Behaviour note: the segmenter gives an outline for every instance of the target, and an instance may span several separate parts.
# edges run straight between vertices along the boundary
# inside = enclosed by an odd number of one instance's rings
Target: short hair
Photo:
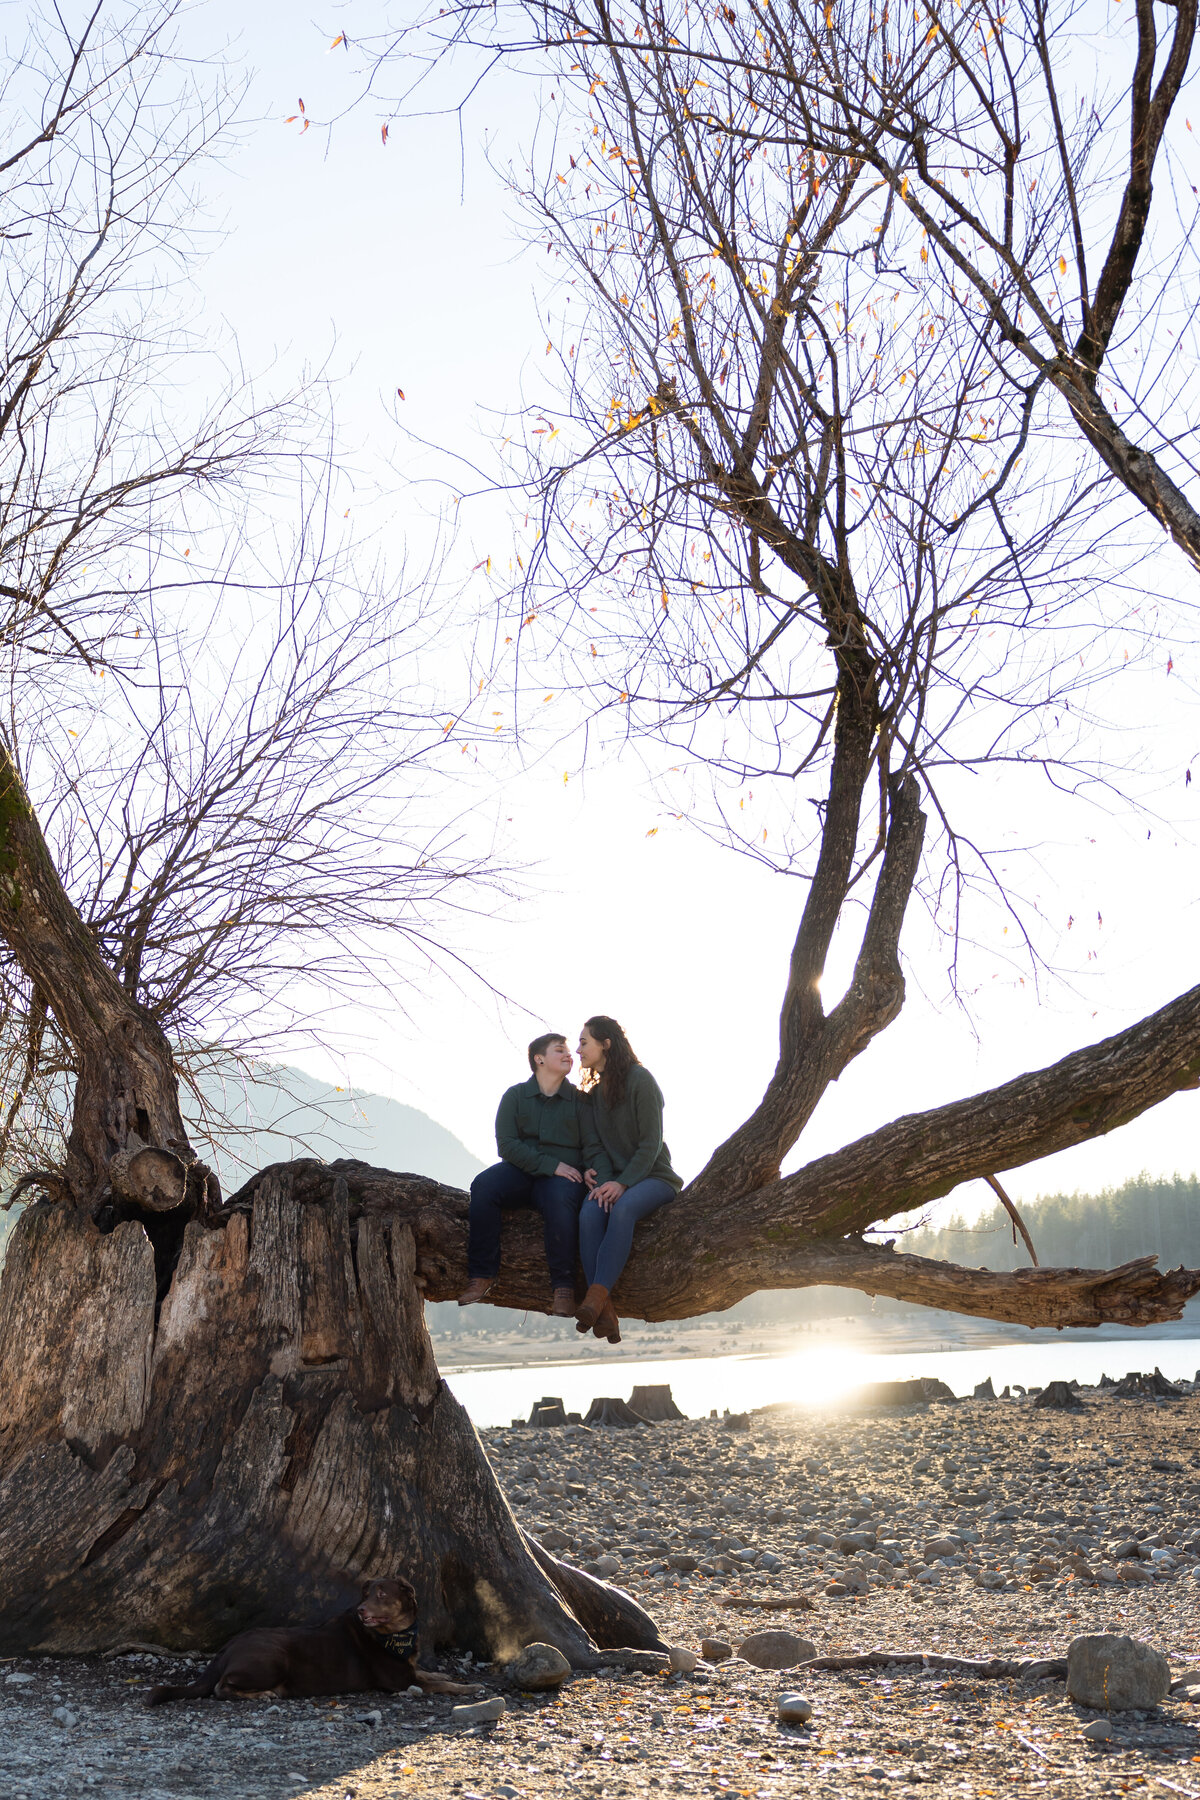
[[[566,1034],[555,1032],[548,1032],[534,1039],[528,1046],[528,1060],[531,1071],[536,1073],[536,1058],[544,1055],[552,1044],[561,1043],[566,1044]]]

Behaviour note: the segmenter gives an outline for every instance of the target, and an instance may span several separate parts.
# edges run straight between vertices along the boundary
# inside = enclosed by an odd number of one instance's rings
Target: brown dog
[[[234,1637],[195,1680],[188,1685],[155,1687],[147,1697],[147,1707],[182,1698],[215,1696],[223,1698],[297,1697],[374,1690],[395,1693],[416,1685],[432,1693],[465,1694],[478,1690],[416,1666],[417,1605],[414,1587],[401,1577],[367,1582],[359,1605],[318,1626],[250,1629]]]

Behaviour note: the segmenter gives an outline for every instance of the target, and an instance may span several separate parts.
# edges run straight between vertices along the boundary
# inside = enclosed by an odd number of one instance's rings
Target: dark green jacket
[[[597,1134],[592,1109],[580,1092],[566,1080],[554,1095],[548,1096],[541,1092],[536,1076],[531,1078],[508,1089],[501,1098],[496,1120],[496,1139],[500,1158],[534,1177],[553,1176],[560,1161],[581,1171],[594,1167],[602,1181],[610,1178],[610,1165]]]
[[[604,1080],[589,1093],[599,1137],[613,1170],[613,1178],[627,1188],[649,1177],[668,1181],[678,1192],[684,1183],[671,1166],[670,1153],[663,1140],[663,1096],[654,1078],[644,1066],[635,1063],[629,1071],[624,1098],[618,1106],[611,1108],[604,1102]]]

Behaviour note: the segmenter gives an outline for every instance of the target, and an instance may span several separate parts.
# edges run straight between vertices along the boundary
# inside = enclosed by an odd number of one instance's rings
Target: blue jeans
[[[534,1177],[503,1160],[478,1174],[471,1183],[469,1212],[468,1277],[491,1279],[499,1272],[501,1260],[501,1224],[504,1211],[531,1207],[542,1213],[545,1251],[552,1286],[574,1288],[579,1208],[586,1191],[583,1185],[558,1176]]]
[[[642,1219],[676,1197],[676,1188],[659,1178],[648,1178],[629,1187],[607,1212],[589,1196],[584,1203],[579,1220],[580,1255],[588,1285],[599,1284],[610,1290],[614,1287],[629,1257],[635,1225]]]

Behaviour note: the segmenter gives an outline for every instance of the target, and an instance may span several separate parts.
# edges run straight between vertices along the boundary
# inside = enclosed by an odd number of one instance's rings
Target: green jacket
[[[611,1170],[597,1133],[592,1109],[580,1092],[566,1080],[554,1095],[543,1095],[535,1075],[505,1091],[500,1102],[496,1120],[497,1149],[502,1159],[534,1177],[553,1176],[560,1161],[579,1170],[595,1167],[602,1181],[610,1178]]]
[[[644,1066],[635,1063],[629,1071],[624,1098],[618,1106],[611,1108],[605,1103],[603,1079],[589,1094],[599,1137],[613,1169],[613,1178],[626,1189],[649,1177],[667,1181],[679,1192],[684,1183],[671,1166],[670,1153],[663,1140],[663,1096],[653,1076]]]

